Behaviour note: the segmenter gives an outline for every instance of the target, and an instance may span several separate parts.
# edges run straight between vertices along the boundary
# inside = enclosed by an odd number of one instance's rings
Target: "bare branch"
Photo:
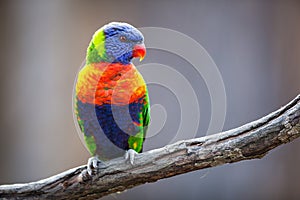
[[[182,141],[137,155],[133,166],[125,162],[123,158],[116,159],[106,162],[106,168],[99,171],[96,175],[91,178],[87,179],[82,175],[86,168],[84,165],[64,172],[46,179],[35,182],[23,184],[5,185],[0,186],[0,197],[5,198],[26,198],[33,199],[48,198],[71,199],[93,199],[127,189],[149,182],[154,182],[161,179],[205,168],[213,167],[219,165],[257,158],[262,158],[270,150],[282,144],[292,141],[300,135],[300,94],[294,100],[278,110],[258,120],[234,129],[224,132],[199,138]]]

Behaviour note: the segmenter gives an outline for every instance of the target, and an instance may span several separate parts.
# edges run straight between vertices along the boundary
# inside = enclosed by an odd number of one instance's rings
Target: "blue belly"
[[[96,153],[100,159],[109,159],[117,157],[124,155],[124,151],[129,149],[128,140],[131,135],[135,135],[140,132],[143,131],[143,127],[135,124],[142,124],[139,118],[139,113],[141,113],[143,108],[143,103],[132,103],[128,105],[120,106],[108,104],[100,105],[102,106],[87,103],[83,103],[78,100],[77,103],[78,114],[83,123],[83,127],[82,132],[87,136],[93,135],[96,143]]]

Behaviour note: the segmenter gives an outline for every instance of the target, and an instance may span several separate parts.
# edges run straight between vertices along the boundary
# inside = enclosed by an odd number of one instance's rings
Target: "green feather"
[[[145,101],[147,102],[144,106],[142,112],[143,122],[143,126],[146,127],[149,125],[150,121],[150,103],[149,98],[148,91],[147,89],[145,96],[146,94]]]
[[[140,133],[139,131],[136,135],[132,136],[129,137],[128,142],[129,148],[133,149],[137,152],[141,152],[143,147],[143,143],[146,137],[146,134],[148,126],[150,122],[150,104],[149,100],[148,91],[146,91],[145,99],[145,103],[143,107],[142,112],[139,113],[139,118],[140,118],[142,123],[140,129]]]
[[[130,136],[128,140],[129,148],[135,150],[137,152],[141,152],[142,150],[144,138],[144,133],[142,129],[141,132],[138,133],[134,136]]]
[[[95,136],[90,135],[92,136],[88,136],[84,135],[84,139],[88,148],[89,151],[92,156],[94,156],[96,151],[96,143],[94,137]]]
[[[102,61],[106,61],[107,59],[107,57],[105,47],[105,34],[103,30],[104,29],[98,29],[100,30],[96,31],[92,38],[92,39],[87,50],[87,54],[86,58],[87,64],[100,62]]]

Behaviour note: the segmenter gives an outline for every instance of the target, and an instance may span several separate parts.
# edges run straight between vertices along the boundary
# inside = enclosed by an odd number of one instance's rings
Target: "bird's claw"
[[[98,157],[95,156],[88,159],[87,167],[87,171],[90,176],[95,175],[98,171],[100,169],[106,168],[105,164],[100,160],[99,161]]]
[[[131,165],[135,164],[134,163],[134,159],[137,154],[138,154],[135,150],[131,149],[130,148],[127,152],[126,150],[125,156],[124,156],[126,161],[130,162]]]

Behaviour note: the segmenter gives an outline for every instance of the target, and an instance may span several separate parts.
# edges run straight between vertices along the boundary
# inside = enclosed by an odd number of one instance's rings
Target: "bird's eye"
[[[126,42],[127,40],[126,36],[120,36],[120,38],[119,38],[121,42]]]

